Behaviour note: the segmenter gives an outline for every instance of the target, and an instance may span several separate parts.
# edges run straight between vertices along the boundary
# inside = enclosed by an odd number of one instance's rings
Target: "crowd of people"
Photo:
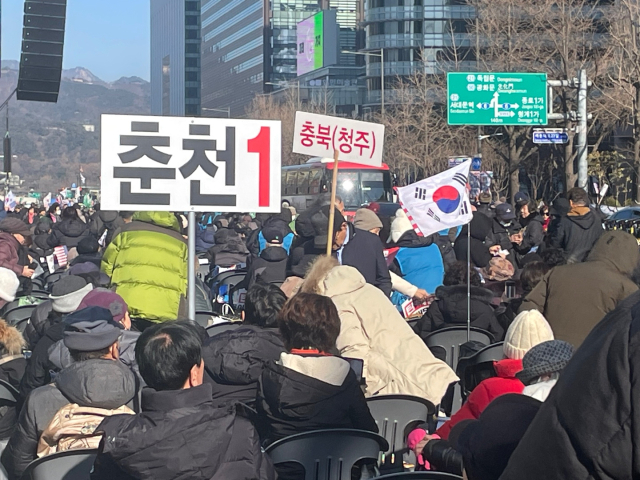
[[[470,224],[426,236],[416,231],[403,209],[386,218],[377,203],[358,209],[349,220],[338,196],[329,233],[330,201],[326,195],[300,214],[286,203],[278,214],[199,214],[196,230],[198,265],[208,265],[209,275],[196,281],[198,311],[211,311],[225,294],[217,289],[216,278],[232,270],[244,277],[233,287],[244,291],[242,302],[234,303],[236,327],[215,334],[187,318],[188,222],[184,214],[167,212],[110,212],[76,205],[18,208],[0,214],[0,312],[7,314],[14,305],[34,305],[28,324],[20,326],[0,319],[0,380],[16,392],[17,402],[0,400],[1,479],[19,480],[32,461],[62,451],[97,448],[91,479],[304,479],[300,463],[273,464],[264,448],[288,436],[321,429],[348,428],[379,432],[366,400],[375,396],[397,394],[416,396],[435,405],[440,414],[407,432],[406,445],[416,453],[415,470],[429,469],[464,475],[471,480],[629,478],[640,476],[634,456],[640,425],[635,423],[635,341],[639,341],[640,297],[636,272],[640,259],[637,238],[623,231],[605,231],[601,212],[591,207],[585,191],[575,187],[549,205],[540,205],[521,192],[510,203],[479,195]],[[461,374],[442,349],[426,347],[429,336],[448,327],[467,328],[468,322],[493,342],[469,341],[459,348],[469,356],[499,341],[501,356],[456,411],[451,404]],[[378,465],[365,462],[355,465],[351,478],[371,478],[379,474]]]

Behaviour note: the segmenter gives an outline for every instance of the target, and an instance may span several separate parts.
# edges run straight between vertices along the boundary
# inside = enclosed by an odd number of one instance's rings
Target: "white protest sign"
[[[225,212],[280,212],[281,194],[281,125],[279,121],[248,120],[155,116],[117,115],[101,115],[101,207],[105,210],[139,210]]]
[[[337,149],[340,160],[350,162],[374,166],[381,166],[383,154],[384,136],[384,125],[298,111],[296,113],[293,146],[293,152],[306,155],[327,158],[332,158]]]

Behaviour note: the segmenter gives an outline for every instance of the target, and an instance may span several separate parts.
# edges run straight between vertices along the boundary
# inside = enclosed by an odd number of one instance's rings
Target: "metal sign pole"
[[[467,275],[467,341],[470,341],[471,314],[471,302],[470,279],[471,275],[470,273],[471,267],[471,263],[470,254],[471,256],[470,242],[471,238],[470,233],[470,222],[467,226],[467,266],[468,270]]]
[[[196,269],[195,265],[196,257],[195,241],[196,231],[196,216],[195,212],[191,211],[188,214],[188,287],[187,291],[188,299],[188,319],[195,322],[195,316],[196,310],[195,306],[196,280]]]
[[[334,154],[334,160],[332,182],[331,195],[329,215],[329,223],[328,227],[327,240],[326,254],[329,258],[332,253],[333,235],[334,237],[333,227],[335,216],[335,203],[337,186],[338,170],[338,163],[339,151],[335,149]]]

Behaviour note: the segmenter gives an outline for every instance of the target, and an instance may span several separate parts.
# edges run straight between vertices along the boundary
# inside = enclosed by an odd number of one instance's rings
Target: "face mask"
[[[512,222],[511,221],[507,222],[499,221],[499,222],[503,227],[507,227],[511,226]]]

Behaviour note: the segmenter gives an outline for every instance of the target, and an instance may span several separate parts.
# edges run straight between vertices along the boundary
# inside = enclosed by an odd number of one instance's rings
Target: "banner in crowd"
[[[344,161],[379,167],[382,163],[385,127],[381,124],[365,122],[330,116],[297,111],[296,113],[293,146],[293,152],[314,157],[333,158],[337,149],[340,161]]]
[[[16,207],[17,203],[16,198],[12,191],[9,191],[6,195],[4,201],[4,206],[5,210],[12,211]]]
[[[436,175],[407,186],[397,188],[398,198],[414,228],[426,236],[433,234],[442,230],[466,224],[472,219],[472,213],[467,186],[471,161],[467,161]]]
[[[281,125],[279,121],[124,115],[101,115],[101,208],[105,210],[141,210],[223,212],[279,212],[281,204]]]

